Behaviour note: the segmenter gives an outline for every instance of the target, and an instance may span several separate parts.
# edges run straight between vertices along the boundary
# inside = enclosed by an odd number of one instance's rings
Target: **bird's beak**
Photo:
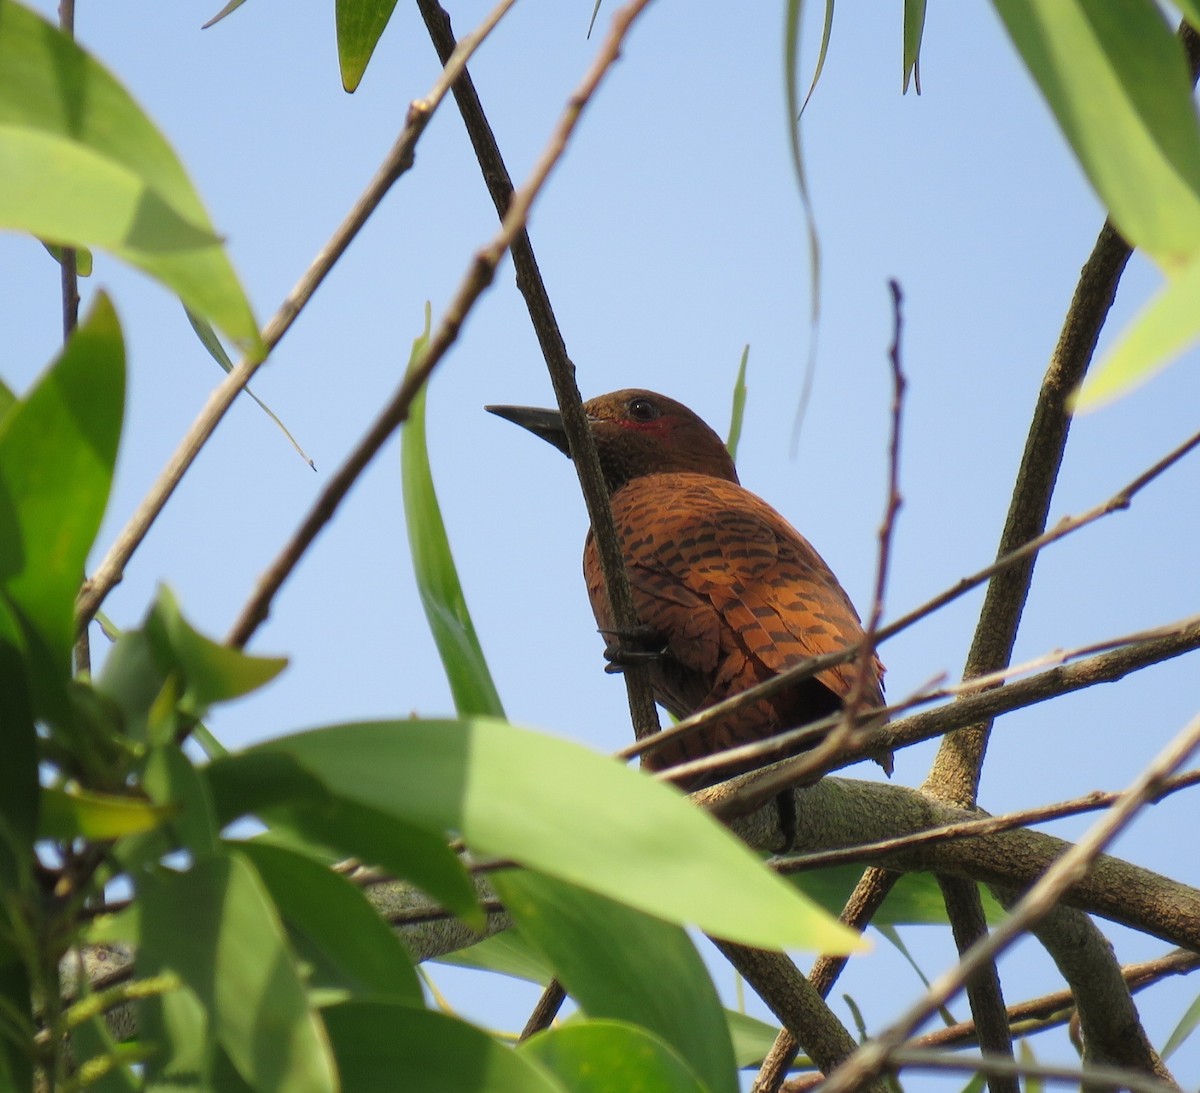
[[[517,406],[495,405],[487,405],[485,410],[514,423],[528,430],[551,444],[566,455],[570,455],[568,443],[560,412],[556,410]]]

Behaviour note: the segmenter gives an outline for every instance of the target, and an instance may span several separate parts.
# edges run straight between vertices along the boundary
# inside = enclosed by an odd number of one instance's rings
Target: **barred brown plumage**
[[[769,678],[810,657],[840,650],[863,638],[859,617],[844,590],[816,550],[771,506],[740,485],[733,462],[720,438],[695,414],[671,398],[633,388],[598,397],[584,404],[607,483],[637,615],[647,631],[661,638],[661,653],[648,662],[655,699],[677,717],[685,717]],[[823,670],[814,677],[750,705],[702,730],[647,753],[646,765],[655,770],[770,737],[835,712],[851,692],[855,678],[854,662]],[[488,408],[568,452],[559,412],[496,405]],[[584,553],[584,572],[593,611],[602,633],[615,633],[593,535],[589,530]],[[863,692],[864,705],[881,706],[883,666],[875,657]],[[793,747],[754,764],[797,752]],[[746,769],[742,766],[722,771],[722,777]]]

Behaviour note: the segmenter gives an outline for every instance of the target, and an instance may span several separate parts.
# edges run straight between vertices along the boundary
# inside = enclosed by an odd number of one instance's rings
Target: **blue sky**
[[[749,400],[739,465],[743,479],[805,532],[865,608],[885,495],[890,277],[905,290],[904,364],[909,381],[902,469],[903,498],[888,595],[889,615],[902,613],[992,558],[1041,375],[1102,214],[993,14],[985,5],[931,5],[922,58],[923,96],[900,96],[900,5],[841,5],[823,78],[804,120],[804,144],[822,248],[821,311],[812,402],[794,453],[790,435],[810,342],[808,245],[786,140],[781,7],[656,4],[639,23],[532,216],[531,236],[585,396],[625,386],[648,386],[686,402],[724,432],[740,349],[750,344]],[[223,635],[264,568],[400,377],[428,299],[437,318],[496,221],[453,104],[447,101],[418,147],[416,168],[400,181],[253,384],[317,462],[314,476],[249,399],[233,408],[104,606],[119,625],[136,625],[160,580],[170,583],[198,627]],[[331,7],[253,0],[212,30],[198,29],[219,4],[80,3],[77,34],[132,90],[185,160],[264,323],[355,199],[402,125],[407,103],[433,85],[439,66],[413,5],[400,4],[356,95],[340,90]],[[547,446],[481,410],[484,402],[550,404],[550,386],[507,261],[431,383],[428,426],[434,471],[467,597],[510,717],[611,751],[629,737],[621,682],[605,674],[579,570],[586,519],[569,463]],[[336,720],[448,712],[451,702],[410,575],[394,441],[371,468],[280,595],[253,648],[292,657],[292,667],[266,691],[215,716],[211,727],[230,745]],[[1140,495],[1133,508],[1052,549],[1039,562],[1016,653],[1019,659],[1174,620],[1200,605],[1200,462],[1193,458]],[[999,722],[990,749],[979,803],[994,813],[1124,785],[1196,710],[1195,664],[1185,659]],[[221,376],[164,290],[102,255],[84,293],[110,288],[130,345],[131,391],[116,493],[99,544],[106,549]],[[519,4],[470,66],[513,176],[523,179],[599,42],[584,39],[591,3]],[[1197,428],[1200,362],[1196,353],[1117,405],[1075,422],[1051,519],[1096,505]],[[6,331],[3,378],[23,388],[54,353],[59,331],[57,269],[35,242],[0,235],[0,329]],[[981,597],[971,595],[883,648],[893,698],[961,668]],[[1197,885],[1200,869],[1178,837],[1198,823],[1194,797],[1157,805],[1118,844],[1119,854]],[[878,1029],[917,991],[915,977],[884,943],[840,982]],[[439,972],[467,1013],[508,1028],[523,1022],[527,1003],[505,985]],[[1010,1002],[1057,987],[1052,967],[1027,941],[1003,965]],[[1196,992],[1186,982],[1161,985],[1143,1008],[1152,1040],[1160,1044]],[[1135,255],[1105,334],[1109,339],[1151,294],[1157,274]],[[948,932],[922,928],[904,934],[930,973],[951,960]],[[1108,926],[1122,960],[1147,959],[1167,946]],[[933,755],[932,744],[898,756],[896,781],[919,785]],[[1196,1083],[1200,1051],[1190,1045],[1176,1058],[1179,1078]],[[453,8],[460,34],[488,9],[474,2]],[[1069,1061],[1066,1041],[1042,1037],[1034,1050]],[[804,27],[810,65],[821,27],[815,10]],[[1087,824],[1079,819],[1053,828],[1070,837]]]

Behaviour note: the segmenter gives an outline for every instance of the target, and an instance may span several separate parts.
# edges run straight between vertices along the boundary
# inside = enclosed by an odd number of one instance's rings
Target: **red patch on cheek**
[[[655,436],[664,437],[673,432],[674,424],[669,418],[660,417],[653,420],[644,422],[628,419],[621,419],[619,423],[623,428]]]

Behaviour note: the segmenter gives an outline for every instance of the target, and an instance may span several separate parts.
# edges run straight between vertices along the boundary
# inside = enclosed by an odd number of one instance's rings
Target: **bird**
[[[591,399],[583,406],[598,452],[639,624],[638,635],[619,635],[612,616],[593,531],[588,530],[582,566],[592,610],[602,634],[635,639],[641,650],[622,654],[620,639],[606,651],[616,667],[645,659],[655,700],[677,718],[684,718],[768,679],[809,658],[845,649],[863,639],[861,621],[847,593],[817,551],[780,513],[741,484],[731,455],[719,436],[693,411],[667,396],[643,389],[623,389]],[[754,702],[699,731],[673,739],[643,756],[643,765],[656,772],[742,744],[763,741],[841,710],[856,683],[857,657]],[[489,405],[484,409],[524,428],[571,456],[560,411],[521,406]],[[861,696],[864,709],[883,705],[883,665],[875,655],[866,666]],[[716,782],[814,746],[811,740],[743,765],[730,765],[716,773]],[[876,757],[890,775],[890,753]],[[702,779],[685,787],[692,791],[713,781]]]

